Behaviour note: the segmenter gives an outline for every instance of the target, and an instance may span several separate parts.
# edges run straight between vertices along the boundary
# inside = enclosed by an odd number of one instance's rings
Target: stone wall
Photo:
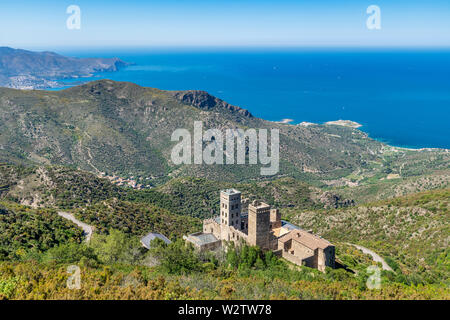
[[[218,239],[225,241],[230,241],[238,243],[242,240],[247,243],[249,237],[243,232],[237,229],[232,226],[218,224],[214,219],[206,219],[203,223],[203,233],[211,233]]]
[[[199,248],[201,252],[206,251],[212,251],[217,249],[221,247],[221,242],[219,239],[218,241],[205,244],[201,245]]]
[[[312,267],[316,268],[321,271],[324,272],[326,267],[329,267],[334,268],[335,266],[335,247],[333,246],[330,246],[324,249],[317,248],[314,257],[314,263]]]
[[[212,233],[217,239],[221,239],[221,226],[213,219],[207,219],[203,221],[203,232],[206,233]]]
[[[294,252],[294,255],[297,256],[302,260],[310,257],[315,255],[315,254],[314,250],[311,249],[296,241],[292,241],[292,245],[291,250],[295,251]]]
[[[281,256],[285,259],[297,265],[299,265],[301,266],[303,261],[302,260],[301,258],[291,254],[288,251],[282,250],[282,254]]]
[[[235,229],[234,227],[230,226],[227,231],[230,236],[230,241],[232,241],[236,243],[237,244],[243,241],[247,243],[248,241],[248,235],[239,230]]]
[[[279,228],[282,226],[281,219],[281,214],[279,210],[280,209],[271,209],[270,212],[270,220],[271,228]]]

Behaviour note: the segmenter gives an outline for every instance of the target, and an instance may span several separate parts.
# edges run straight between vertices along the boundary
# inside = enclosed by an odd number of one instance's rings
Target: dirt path
[[[89,242],[91,238],[93,231],[93,227],[87,224],[82,222],[75,218],[72,214],[65,212],[58,212],[58,215],[66,219],[71,221],[81,228],[82,228],[86,237],[86,242]]]
[[[385,260],[376,253],[373,251],[367,248],[363,247],[359,245],[348,243],[348,244],[353,246],[362,251],[363,253],[371,255],[374,261],[379,262],[381,262],[383,270],[393,271],[393,269],[387,264]]]

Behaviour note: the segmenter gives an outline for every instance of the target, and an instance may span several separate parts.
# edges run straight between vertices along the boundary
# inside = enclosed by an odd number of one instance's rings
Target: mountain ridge
[[[192,165],[176,166],[171,163],[170,156],[174,142],[170,141],[171,134],[178,128],[192,130],[194,121],[202,121],[205,128],[216,128],[223,130],[230,128],[280,129],[280,176],[289,175],[318,184],[335,185],[352,185],[376,176],[387,178],[388,174],[409,175],[419,175],[449,168],[449,153],[441,149],[416,151],[392,147],[372,139],[365,133],[357,129],[326,124],[309,126],[281,124],[254,117],[245,109],[231,105],[203,91],[167,91],[139,86],[133,83],[100,80],[58,91],[28,91],[0,88],[0,161],[16,164],[53,164],[71,166],[99,174],[127,176],[139,176],[157,181],[179,176],[199,176],[214,180],[241,181],[248,179],[261,179],[258,165],[222,166]]]

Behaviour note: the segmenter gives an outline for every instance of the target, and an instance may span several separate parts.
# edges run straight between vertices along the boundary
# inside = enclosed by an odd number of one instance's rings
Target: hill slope
[[[117,58],[79,58],[67,57],[51,52],[36,52],[6,47],[0,47],[0,86],[16,88],[46,88],[58,85],[53,80],[68,78],[75,78],[89,76],[94,72],[111,71],[115,71],[119,68],[129,64]]]
[[[167,176],[194,176],[225,181],[245,181],[249,179],[261,179],[258,165],[187,165],[179,167],[173,165],[170,160],[170,154],[175,143],[170,141],[174,129],[185,128],[192,131],[194,121],[203,121],[204,130],[217,127],[222,130],[229,128],[280,129],[280,169],[279,176],[288,175],[319,185],[337,186],[354,184],[354,175],[361,184],[372,177],[379,179],[389,174],[412,175],[421,175],[439,170],[449,170],[450,153],[440,150],[428,150],[414,151],[390,147],[371,139],[364,133],[356,129],[335,125],[291,125],[275,123],[253,117],[248,111],[229,104],[202,91],[173,92],[141,87],[134,84],[103,80],[56,92],[38,91],[23,91],[0,88],[0,161],[19,164],[57,164],[75,167],[97,173],[103,172],[111,176],[133,177],[138,181],[158,184],[167,180]]]
[[[328,211],[300,211],[295,209],[283,211],[282,213],[287,216],[295,223],[306,229],[310,229],[332,241],[344,241],[362,245],[372,249],[382,256],[387,258],[394,270],[400,271],[406,275],[411,275],[411,282],[414,283],[443,281],[447,283],[450,278],[450,252],[449,248],[450,234],[450,189],[440,189],[366,204],[357,207]]]

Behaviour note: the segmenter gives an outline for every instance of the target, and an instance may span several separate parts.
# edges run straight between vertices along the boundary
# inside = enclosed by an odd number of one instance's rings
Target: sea
[[[292,48],[286,49],[260,48],[246,49],[238,48],[228,49],[206,48],[121,48],[107,49],[60,50],[56,52],[69,56],[78,57],[116,57],[134,64],[115,72],[107,72],[96,74],[82,81],[106,79],[132,82],[139,85],[167,90],[204,90],[234,105],[247,109],[255,116],[273,121],[289,121],[293,124],[304,122],[322,123],[335,120],[351,120],[361,124],[360,130],[367,132],[371,137],[394,146],[410,148],[450,148],[450,49],[380,49]],[[79,79],[66,81],[68,87],[78,83]]]

